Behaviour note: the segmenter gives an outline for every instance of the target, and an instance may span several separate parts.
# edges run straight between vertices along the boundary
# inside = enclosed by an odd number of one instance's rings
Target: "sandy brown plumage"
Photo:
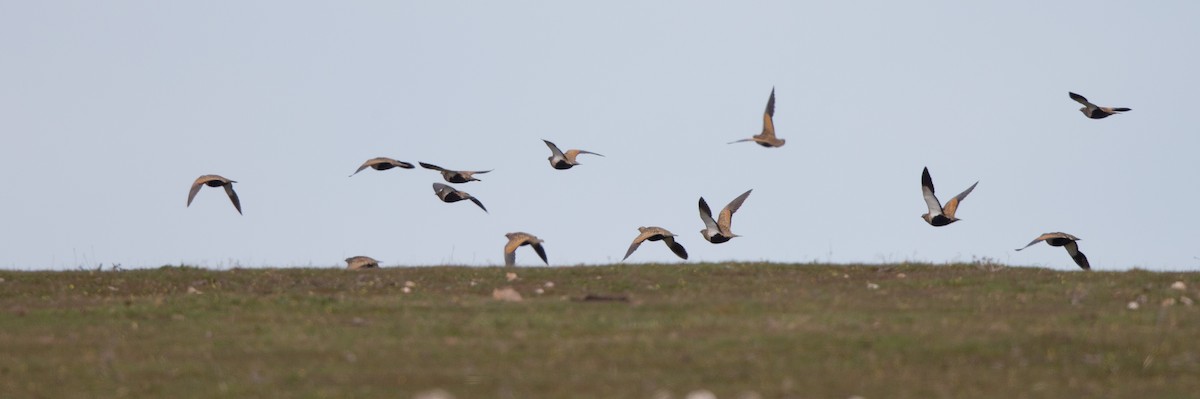
[[[1090,119],[1102,119],[1112,115],[1127,111],[1131,111],[1131,108],[1121,107],[1102,107],[1088,101],[1084,96],[1069,91],[1069,96],[1071,99],[1085,106],[1078,110]]]
[[[240,200],[233,188],[232,184],[237,182],[218,175],[203,175],[195,180],[190,189],[187,202],[187,207],[190,207],[190,205],[202,186],[206,185],[210,187],[224,187],[224,190],[238,212],[242,214]]]
[[[713,219],[711,210],[702,196],[699,200],[699,206],[700,216],[706,227],[700,231],[706,240],[712,243],[717,244],[726,242],[733,238],[739,236],[731,232],[731,224],[732,216],[740,207],[753,190],[748,190],[736,198],[723,208],[719,214],[717,219]]]
[[[356,270],[370,268],[380,268],[379,261],[367,256],[353,256],[355,257],[346,258],[345,261],[347,264],[347,269],[352,270]]]
[[[541,244],[545,241],[533,235],[522,232],[514,232],[505,234],[508,241],[504,248],[505,266],[515,266],[515,250],[521,246],[527,245],[532,247],[541,259],[548,265],[547,255]]]
[[[1078,266],[1085,270],[1090,270],[1090,264],[1086,256],[1079,250],[1077,242],[1079,238],[1070,234],[1059,232],[1053,232],[1049,233],[1045,233],[1036,238],[1025,246],[1015,250],[1020,251],[1040,242],[1044,241],[1051,246],[1063,246]]]
[[[645,241],[662,241],[679,257],[686,260],[688,256],[686,249],[680,244],[675,241],[676,235],[665,229],[660,227],[650,226],[652,227],[638,227],[640,233],[634,240],[628,249],[622,261],[626,259]]]
[[[763,125],[761,133],[745,139],[737,140],[727,144],[752,141],[764,147],[771,148],[781,147],[785,144],[786,140],[777,138],[773,122],[773,117],[775,109],[775,90],[773,87],[767,105],[763,115]]]
[[[927,167],[923,169],[922,178],[922,189],[923,197],[927,205],[928,213],[922,215],[922,219],[933,226],[944,226],[960,220],[955,216],[957,209],[963,200],[971,193],[978,183],[978,181],[964,191],[953,198],[943,207],[936,197],[933,183]]]
[[[406,169],[414,169],[413,165],[409,163],[385,157],[376,157],[366,161],[353,173],[350,176],[354,175],[369,167],[376,170],[386,170],[398,167]]]
[[[469,200],[475,204],[486,212],[488,211],[481,202],[481,201],[466,192],[459,190],[447,185],[439,183],[433,183],[433,189],[435,193],[443,202],[450,203],[456,202],[464,200]]]
[[[419,165],[424,168],[439,171],[447,182],[454,183],[464,183],[472,181],[482,181],[474,177],[475,174],[482,174],[490,172],[492,170],[478,171],[466,171],[450,170],[431,164],[423,162],[419,162]]]
[[[569,169],[576,165],[581,164],[575,160],[579,154],[589,154],[603,157],[603,155],[593,152],[576,149],[570,149],[564,153],[552,142],[543,139],[544,143],[549,147],[553,154],[548,159],[553,168],[562,170]]]

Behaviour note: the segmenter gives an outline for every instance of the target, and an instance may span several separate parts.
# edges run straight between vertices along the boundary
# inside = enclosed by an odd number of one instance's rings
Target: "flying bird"
[[[370,268],[380,268],[379,261],[367,256],[353,256],[355,257],[346,258],[345,261],[347,264],[347,269],[352,270],[356,270]]]
[[[713,219],[711,210],[702,196],[699,200],[699,206],[700,216],[706,227],[700,231],[706,240],[715,244],[723,243],[739,236],[731,232],[731,220],[732,216],[740,207],[753,190],[751,189],[740,195],[723,208],[719,215],[717,220]]]
[[[370,167],[376,170],[386,170],[398,167],[406,169],[413,169],[414,167],[412,164],[385,157],[377,157],[368,160],[361,165],[351,176],[356,174],[369,167]]]
[[[239,213],[242,214],[239,198],[231,185],[237,182],[230,180],[218,175],[203,175],[195,180],[190,189],[188,197],[187,206],[190,207],[190,205],[202,186],[206,185],[210,187],[223,187],[228,196]]]
[[[655,227],[638,227],[640,233],[634,240],[628,249],[622,261],[626,259],[645,241],[662,241],[679,257],[685,260],[689,257],[683,246],[675,241],[676,235],[665,229],[660,227]]]
[[[1025,246],[1015,250],[1020,251],[1039,242],[1044,241],[1051,246],[1063,246],[1077,265],[1085,270],[1090,270],[1090,265],[1088,259],[1083,253],[1079,251],[1077,242],[1079,238],[1069,234],[1060,232],[1044,233]]]
[[[520,232],[506,233],[505,236],[509,239],[504,249],[505,263],[506,266],[515,266],[515,250],[521,246],[528,245],[532,247],[543,261],[548,265],[547,257],[544,249],[541,244],[545,241],[531,234]]]
[[[1131,111],[1131,108],[1119,107],[1101,107],[1089,102],[1084,96],[1069,91],[1069,97],[1085,106],[1078,110],[1090,119],[1102,119],[1121,112]]]
[[[933,226],[942,226],[947,225],[959,220],[955,215],[957,209],[962,201],[971,193],[978,183],[978,181],[967,189],[953,198],[943,207],[935,195],[934,186],[927,167],[923,169],[922,178],[922,191],[924,199],[928,207],[928,213],[921,215],[922,219]]]
[[[553,168],[562,170],[569,169],[576,165],[581,164],[576,161],[576,157],[580,154],[589,154],[601,156],[603,157],[603,155],[593,152],[576,149],[569,149],[565,154],[553,143],[543,139],[545,143],[550,149],[552,151],[552,155],[548,159]]]
[[[482,174],[490,172],[492,170],[480,171],[464,171],[448,170],[438,166],[422,162],[418,163],[424,168],[439,171],[447,182],[454,183],[464,183],[472,181],[482,181],[472,176],[476,174]]]
[[[775,91],[773,87],[763,115],[763,128],[761,133],[752,137],[731,142],[727,144],[731,144],[741,142],[752,141],[764,147],[770,148],[775,147],[782,147],[786,141],[785,139],[777,139],[773,123],[773,118],[775,106]]]
[[[483,204],[478,199],[463,191],[458,190],[450,186],[439,183],[433,183],[433,188],[435,193],[443,202],[450,203],[466,200],[470,200],[486,212],[487,211]]]

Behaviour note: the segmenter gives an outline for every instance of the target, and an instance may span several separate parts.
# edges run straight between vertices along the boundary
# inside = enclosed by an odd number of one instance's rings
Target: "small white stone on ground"
[[[685,399],[717,399],[716,395],[710,391],[701,389],[702,390],[696,390],[688,393],[685,397]]]
[[[511,287],[505,287],[501,288],[494,289],[492,295],[495,300],[510,302],[518,302],[523,300],[522,295]]]
[[[877,284],[868,282],[867,284],[867,288],[871,290],[875,290],[879,289],[880,286]]]
[[[412,281],[407,281],[404,283],[405,287],[411,287],[409,288],[416,287],[416,284]]]
[[[516,280],[518,277],[519,276],[515,273],[513,272],[510,272],[506,273],[506,280],[511,282],[512,281]]]
[[[1183,291],[1187,290],[1186,289],[1186,284],[1182,281],[1176,281],[1169,287],[1172,289]]]
[[[1127,304],[1127,308],[1130,310],[1136,310],[1140,307],[1137,301],[1131,301]]]

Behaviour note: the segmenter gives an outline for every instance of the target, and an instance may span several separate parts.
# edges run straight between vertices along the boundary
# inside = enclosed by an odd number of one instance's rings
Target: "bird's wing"
[[[622,260],[623,261],[629,257],[646,239],[655,234],[651,232],[642,232],[636,237],[632,243],[628,248],[626,253]]]
[[[523,236],[517,236],[515,237],[510,237],[508,243],[504,246],[504,251],[506,266],[511,266],[515,264],[515,251],[521,244],[525,242],[526,238]]]
[[[232,183],[227,183],[223,186],[226,192],[233,204],[239,213],[242,214],[242,211],[239,198],[232,186]]]
[[[1098,107],[1094,104],[1089,102],[1084,96],[1072,92],[1068,92],[1071,99],[1078,102],[1087,107],[1092,108]]]
[[[1085,270],[1090,270],[1090,264],[1087,258],[1083,253],[1079,251],[1078,244],[1074,241],[1072,241],[1067,243],[1064,247],[1078,266]]]
[[[730,144],[742,142],[752,141],[755,139],[751,138],[746,138],[744,139],[737,140],[735,141],[729,142],[726,144]]]
[[[473,171],[470,173],[477,174],[484,174],[492,171],[494,170],[486,170],[484,171]]]
[[[967,196],[976,186],[979,183],[977,182],[964,191],[950,200],[943,209],[943,213],[948,217],[953,218],[955,217],[955,213],[962,200],[964,200]]]
[[[392,160],[394,165],[401,168],[408,169],[412,169],[415,167],[411,163],[405,162],[404,161]]]
[[[445,169],[435,165],[423,162],[418,162],[421,167],[428,169],[440,171],[445,171]]]
[[[486,214],[488,212],[487,210],[481,202],[481,201],[476,198],[472,196],[469,196],[468,199],[473,202],[483,210],[484,210]]]
[[[775,107],[775,92],[773,87],[763,117],[763,129],[761,135],[768,137],[775,137],[775,129],[773,125],[773,118]]]
[[[676,242],[672,236],[666,236],[663,240],[670,249],[674,253],[681,258],[685,260],[688,259],[688,255],[686,249],[680,244]]]
[[[933,183],[927,168],[924,168],[922,175],[922,189],[923,197],[926,203],[930,215],[937,215],[942,213],[942,207],[939,200],[935,197],[935,191]]]
[[[751,189],[737,197],[726,206],[719,214],[717,223],[719,228],[724,232],[730,232],[731,220],[732,216],[740,207],[753,190]]]
[[[1021,248],[1016,249],[1016,251],[1020,251],[1033,245],[1050,238],[1053,238],[1052,233],[1047,233],[1041,235],[1030,242],[1025,246]]]
[[[548,267],[548,261],[546,253],[543,246],[538,243],[533,243],[531,245],[538,255],[544,262]]]
[[[710,208],[702,196],[699,200],[699,207],[700,217],[704,223],[707,229],[717,229],[717,222],[713,219],[712,214]]]
[[[350,175],[351,177],[356,174],[367,168],[373,164],[374,164],[376,160],[372,159],[365,162],[358,168],[357,168],[355,172]]]
[[[548,147],[549,147],[552,152],[554,156],[559,157],[565,157],[565,156],[561,150],[553,143],[543,139],[543,140]]]
[[[201,188],[204,184],[203,180],[197,179],[193,184],[190,189],[187,202],[187,206],[191,207],[190,204]]]
[[[570,162],[574,162],[579,154],[589,154],[601,156],[603,157],[603,155],[593,152],[582,150],[574,149],[566,151],[565,155],[566,159]]]

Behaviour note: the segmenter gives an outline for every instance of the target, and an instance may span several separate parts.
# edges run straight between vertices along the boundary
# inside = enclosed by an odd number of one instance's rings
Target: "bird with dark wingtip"
[[[953,198],[943,207],[940,202],[936,197],[933,183],[927,167],[923,169],[922,178],[922,190],[923,196],[928,208],[928,213],[921,215],[922,219],[933,226],[944,226],[960,220],[955,215],[957,209],[962,201],[971,193],[978,183],[978,181],[964,191]]]
[[[1084,96],[1069,91],[1069,97],[1085,106],[1078,110],[1090,119],[1102,119],[1115,114],[1128,111],[1131,111],[1131,108],[1121,107],[1101,107],[1088,101]]]
[[[454,188],[450,186],[440,183],[433,183],[433,188],[435,193],[443,202],[450,203],[466,200],[470,200],[486,212],[489,212],[479,200],[468,193]]]
[[[543,240],[531,234],[520,232],[506,233],[505,235],[508,240],[504,248],[505,266],[515,266],[515,250],[521,246],[527,245],[532,247],[541,259],[548,265],[547,255],[542,245]]]
[[[203,175],[195,180],[190,189],[187,202],[187,207],[190,207],[190,205],[202,186],[206,185],[210,187],[224,187],[224,189],[237,211],[242,215],[242,211],[239,198],[231,185],[236,182],[218,175]]]
[[[464,171],[450,170],[431,164],[423,162],[419,162],[419,165],[424,168],[439,171],[447,182],[452,183],[464,183],[472,181],[482,181],[474,177],[475,174],[484,174],[493,170],[477,171]]]
[[[705,228],[700,231],[703,237],[708,241],[715,244],[724,243],[735,237],[740,237],[731,231],[731,222],[732,216],[740,207],[753,190],[751,189],[740,195],[724,207],[716,220],[713,219],[711,210],[702,196],[699,200],[699,207],[700,217],[705,225]]]
[[[786,140],[777,138],[775,133],[775,129],[773,123],[773,118],[775,107],[775,90],[773,86],[763,117],[763,127],[761,133],[748,138],[727,143],[729,144],[752,141],[764,147],[771,148],[781,147],[785,144]]]
[[[367,256],[353,256],[344,260],[347,264],[347,269],[352,270],[356,270],[372,268],[380,268],[379,261]]]
[[[660,227],[650,226],[652,227],[638,227],[640,234],[637,236],[629,247],[622,261],[626,260],[644,241],[662,241],[679,257],[686,260],[688,256],[686,249],[680,244],[675,241],[676,235],[665,229]]]
[[[1087,258],[1083,253],[1079,251],[1077,242],[1079,238],[1067,233],[1059,232],[1044,233],[1025,246],[1015,250],[1020,251],[1039,242],[1044,241],[1051,246],[1063,246],[1078,266],[1085,270],[1090,270],[1090,264]]]
[[[603,155],[593,152],[576,149],[570,149],[564,153],[553,143],[547,140],[543,139],[543,140],[553,153],[548,159],[553,168],[561,170],[569,169],[580,164],[576,159],[579,154],[589,154],[603,157]]]
[[[375,170],[387,170],[398,167],[405,169],[412,169],[415,167],[410,163],[396,160],[391,158],[383,157],[377,157],[365,161],[355,172],[350,175],[351,177],[369,167]]]

